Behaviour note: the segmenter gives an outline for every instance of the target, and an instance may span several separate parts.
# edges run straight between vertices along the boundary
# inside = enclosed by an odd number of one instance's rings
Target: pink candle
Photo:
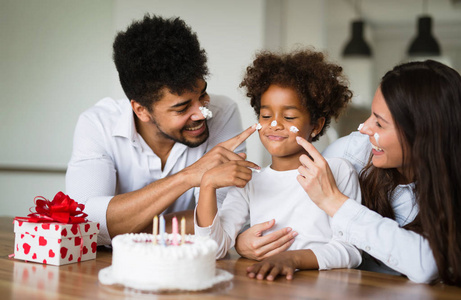
[[[175,215],[172,220],[172,227],[173,235],[172,242],[173,246],[178,246],[178,221]]]

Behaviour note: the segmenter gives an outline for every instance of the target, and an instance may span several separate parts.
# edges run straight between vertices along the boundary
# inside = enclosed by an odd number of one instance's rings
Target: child
[[[287,253],[291,257],[301,258],[302,265],[291,265],[291,274],[285,273],[290,280],[295,268],[310,269],[353,268],[361,264],[361,254],[355,247],[337,240],[333,237],[329,216],[317,207],[309,198],[297,180],[300,155],[308,154],[297,142],[296,137],[300,136],[312,141],[317,140],[325,131],[332,117],[337,118],[350,100],[352,93],[343,82],[341,67],[326,62],[322,53],[305,50],[283,55],[266,52],[260,53],[248,68],[246,75],[240,86],[247,88],[247,94],[259,119],[258,129],[261,141],[272,157],[272,164],[258,172],[254,172],[249,168],[260,169],[257,165],[247,161],[231,161],[207,171],[201,180],[199,200],[195,211],[195,234],[209,236],[218,243],[217,259],[224,257],[229,249],[234,246],[237,235],[249,219],[252,226],[272,218],[278,223],[271,230],[290,226],[297,235]],[[340,159],[328,159],[329,165],[341,191],[352,199],[360,199],[360,190],[357,174],[347,161]],[[219,211],[216,202],[216,189],[232,185]],[[272,280],[280,271],[272,270],[267,279]],[[264,269],[272,269],[264,266],[257,278],[265,278]],[[254,273],[250,273],[250,277],[254,277]]]

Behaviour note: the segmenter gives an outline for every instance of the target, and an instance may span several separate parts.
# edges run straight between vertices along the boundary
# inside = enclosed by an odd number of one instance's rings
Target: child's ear
[[[150,121],[150,116],[149,112],[146,107],[142,105],[134,100],[131,100],[131,105],[134,112],[141,121],[146,122]]]
[[[326,118],[322,117],[320,118],[319,118],[314,126],[313,132],[315,132],[315,135],[318,135],[323,128],[325,124],[325,119]]]

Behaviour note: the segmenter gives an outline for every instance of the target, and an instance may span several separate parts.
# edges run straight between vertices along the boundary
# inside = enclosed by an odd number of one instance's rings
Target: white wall
[[[356,16],[348,0],[231,0],[172,0],[168,1],[152,0],[39,0],[0,0],[0,86],[1,96],[0,122],[0,138],[2,143],[0,148],[0,215],[26,215],[34,196],[41,195],[51,199],[57,191],[64,190],[64,174],[28,173],[1,171],[4,166],[33,166],[65,169],[71,153],[73,131],[78,115],[103,97],[124,97],[112,59],[112,42],[117,31],[124,29],[134,19],[139,19],[147,12],[168,16],[180,16],[195,30],[203,47],[207,50],[210,70],[209,92],[229,95],[238,102],[245,128],[255,122],[255,116],[242,92],[238,88],[246,66],[251,62],[255,51],[265,47],[276,50],[291,50],[299,46],[313,46],[328,53],[331,60],[342,65],[341,50],[349,36],[350,21]],[[415,29],[414,21],[407,24],[391,26],[371,23],[366,26],[365,32],[375,54],[373,59],[374,69],[371,80],[374,89],[385,71],[401,60]],[[461,71],[461,26],[434,21],[434,31],[453,67]],[[269,162],[255,134],[248,142],[249,159],[264,165]],[[316,145],[321,151],[330,140],[322,138]],[[367,6],[381,1],[375,0],[366,2]]]
[[[112,59],[112,42],[117,31],[124,29],[134,19],[140,18],[147,12],[166,16],[180,16],[196,31],[202,45],[208,53],[210,73],[209,92],[228,95],[238,102],[244,126],[249,126],[255,122],[255,117],[245,98],[238,88],[244,69],[251,61],[255,50],[262,48],[264,1],[215,1],[211,0],[191,1],[139,1],[85,0],[71,1],[49,0],[33,1],[17,0],[0,0],[0,88],[2,92],[0,116],[0,136],[2,143],[0,150],[0,167],[16,166],[54,168],[65,169],[71,153],[73,130],[79,114],[105,96],[124,97]],[[29,207],[33,205],[34,196],[41,195],[50,199],[57,192],[64,189],[64,174],[10,172],[0,171],[0,215],[27,215]],[[257,161],[261,158],[259,140],[254,139],[249,141],[249,157]]]
[[[1,94],[0,125],[0,167],[17,166],[53,168],[65,168],[71,152],[73,130],[79,113],[107,94],[113,84],[112,79],[108,76],[113,68],[110,55],[112,39],[112,1],[94,1],[90,0],[72,1],[44,0],[40,1],[10,0],[0,2],[0,88]],[[64,174],[9,172],[2,171],[0,175],[0,215],[25,216],[33,202],[33,197],[40,195],[51,199],[58,191],[64,190]]]

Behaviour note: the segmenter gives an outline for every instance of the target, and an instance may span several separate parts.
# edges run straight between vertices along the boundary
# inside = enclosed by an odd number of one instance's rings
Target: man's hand
[[[252,176],[252,170],[249,168],[257,169],[261,169],[258,165],[252,162],[244,160],[232,160],[211,169],[206,172],[203,177],[200,186],[202,190],[208,187],[215,189],[231,186],[242,188],[251,180]]]
[[[244,161],[246,157],[246,153],[241,153],[237,154],[232,152],[252,134],[256,131],[254,124],[238,135],[228,140],[218,144],[201,158],[198,161],[181,171],[188,175],[186,178],[196,187],[200,186],[200,184],[203,174],[207,171],[217,166],[233,160]]]
[[[260,261],[268,257],[284,251],[290,247],[298,233],[287,227],[263,236],[263,232],[273,227],[275,223],[275,219],[270,221],[258,224],[255,225],[238,235],[235,246],[236,251],[242,256],[251,259]]]

